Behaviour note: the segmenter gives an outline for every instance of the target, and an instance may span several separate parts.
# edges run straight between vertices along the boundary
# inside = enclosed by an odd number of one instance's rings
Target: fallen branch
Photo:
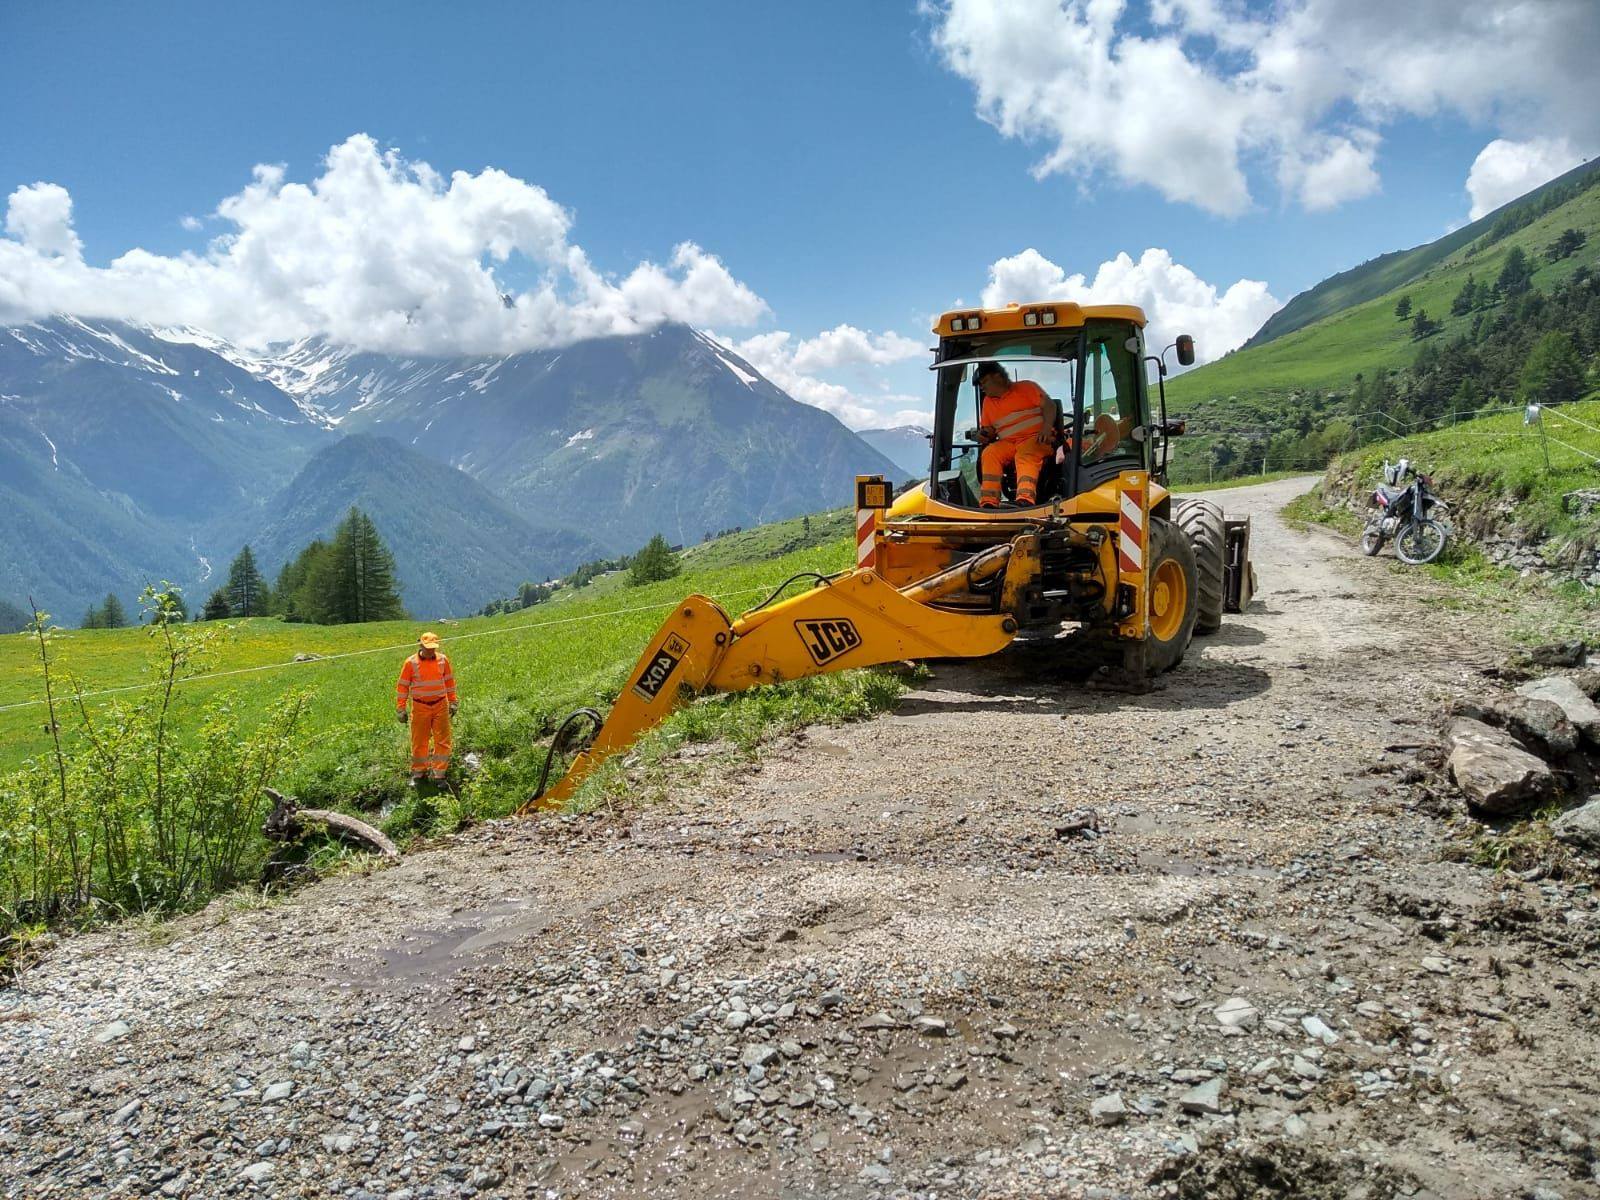
[[[262,789],[274,802],[274,807],[267,817],[262,828],[263,835],[274,841],[292,841],[310,832],[324,831],[342,840],[359,843],[387,858],[400,858],[399,849],[381,831],[356,818],[334,811],[299,807],[294,799],[269,787]]]

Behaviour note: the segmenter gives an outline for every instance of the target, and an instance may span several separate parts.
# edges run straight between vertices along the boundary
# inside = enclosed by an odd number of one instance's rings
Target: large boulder
[[[1592,852],[1600,853],[1600,793],[1589,799],[1584,805],[1563,814],[1551,824],[1552,834],[1558,839]]]
[[[1466,797],[1470,806],[1488,815],[1510,815],[1550,798],[1556,793],[1556,781],[1549,767],[1540,759],[1519,746],[1510,735],[1474,719],[1458,717],[1451,723],[1448,734],[1450,751],[1446,766],[1451,779]]]
[[[1566,676],[1555,675],[1525,683],[1517,689],[1518,694],[1532,699],[1549,700],[1560,706],[1566,718],[1591,743],[1600,745],[1600,710],[1575,680]]]
[[[1562,759],[1576,750],[1580,741],[1579,731],[1567,719],[1562,708],[1553,701],[1520,695],[1511,695],[1482,700],[1458,699],[1451,707],[1449,715],[1474,719],[1511,732],[1529,749],[1546,751],[1549,758]]]

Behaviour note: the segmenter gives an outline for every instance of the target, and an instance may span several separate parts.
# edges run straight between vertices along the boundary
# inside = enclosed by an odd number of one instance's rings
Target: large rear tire
[[[1172,522],[1152,517],[1147,552],[1147,581],[1149,632],[1145,656],[1146,669],[1151,676],[1174,669],[1182,660],[1192,639],[1197,621],[1199,585],[1195,553],[1188,537]]]
[[[1203,635],[1220,629],[1223,620],[1225,591],[1226,534],[1223,510],[1213,502],[1197,498],[1175,499],[1172,510],[1175,523],[1182,531],[1193,549],[1197,575],[1197,593],[1194,634]]]

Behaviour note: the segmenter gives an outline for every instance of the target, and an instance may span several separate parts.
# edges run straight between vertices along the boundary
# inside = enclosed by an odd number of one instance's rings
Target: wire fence
[[[213,680],[282,670],[311,669],[336,661],[414,648],[413,639],[406,642],[320,655],[314,657],[204,673],[182,678],[175,685],[183,687]],[[551,620],[527,622],[491,629],[450,635],[448,641],[452,643],[490,637],[503,637],[530,631],[667,609],[682,601],[675,598],[644,605]],[[146,681],[80,693],[85,700],[144,690],[163,685],[161,681]],[[46,705],[46,700],[42,697],[0,705],[0,713]],[[721,594],[713,599],[726,599],[769,592],[770,584]]]
[[[1600,468],[1600,427],[1567,410],[1596,405],[1593,399],[1552,404],[1502,404],[1455,410],[1407,421],[1385,413],[1373,412],[1338,417],[1351,425],[1340,446],[1319,452],[1296,450],[1252,454],[1223,464],[1223,480],[1240,473],[1236,464],[1243,463],[1247,472],[1264,474],[1298,470],[1322,470],[1335,457],[1376,441],[1402,439],[1443,432],[1465,439],[1502,439],[1510,436],[1539,437],[1546,470],[1582,465]],[[1190,423],[1188,433],[1202,437],[1270,437],[1270,428],[1260,423],[1202,419]],[[1462,428],[1489,418],[1520,417],[1515,429]],[[1550,456],[1550,446],[1572,454],[1578,461],[1559,463]],[[1219,464],[1208,457],[1206,467],[1207,480],[1216,481]],[[1597,435],[1592,450],[1573,442],[1590,440],[1590,435]],[[1550,420],[1568,436],[1560,437],[1546,426]],[[1175,457],[1174,466],[1182,463],[1182,457]]]

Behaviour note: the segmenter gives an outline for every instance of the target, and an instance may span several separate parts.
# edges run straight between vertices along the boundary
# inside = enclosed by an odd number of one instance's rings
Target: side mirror
[[[1176,339],[1176,346],[1177,360],[1179,364],[1186,367],[1194,365],[1195,359],[1194,339],[1189,334],[1181,334]]]

